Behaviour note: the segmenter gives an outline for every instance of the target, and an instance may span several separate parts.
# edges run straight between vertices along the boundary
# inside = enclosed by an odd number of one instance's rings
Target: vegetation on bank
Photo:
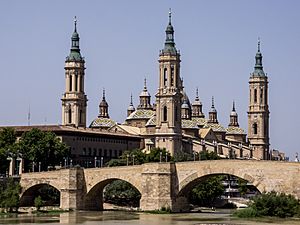
[[[19,156],[25,160],[25,171],[31,170],[34,165],[37,172],[39,166],[38,163],[40,163],[41,170],[46,170],[50,167],[54,167],[55,165],[59,165],[63,160],[64,157],[68,157],[70,152],[68,146],[64,143],[52,132],[45,132],[38,129],[34,128],[29,131],[23,133],[20,139],[17,142],[17,137],[14,128],[5,128],[0,131],[0,174],[6,174],[9,164],[8,157],[18,158]]]
[[[264,217],[268,216],[269,217],[278,217],[282,218],[291,217],[300,217],[300,202],[295,197],[291,195],[287,195],[283,193],[277,193],[273,191],[271,192],[262,194],[253,198],[251,203],[248,208],[244,209],[238,210],[233,215],[240,218],[245,218]]]
[[[10,178],[5,181],[7,182],[2,182],[0,186],[0,207],[2,212],[10,213],[14,212],[18,212],[19,205],[20,199],[19,195],[21,191],[21,187],[18,181],[15,180],[11,178]]]

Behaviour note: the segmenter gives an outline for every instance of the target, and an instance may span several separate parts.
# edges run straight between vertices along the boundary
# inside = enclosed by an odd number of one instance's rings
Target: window
[[[80,110],[79,115],[79,122],[81,125],[82,121],[82,110]]]
[[[69,78],[69,91],[72,91],[72,75],[70,75]]]
[[[69,108],[68,113],[68,123],[71,124],[72,122],[72,113],[71,108]]]
[[[73,91],[78,91],[78,73],[79,72],[75,71],[75,90]]]
[[[257,134],[257,124],[255,122],[253,125],[253,134]]]
[[[164,106],[163,111],[163,121],[167,121],[167,106]]]
[[[178,109],[176,105],[175,108],[175,113],[174,111],[175,115],[173,116],[175,116],[175,120],[177,123],[178,119]]]
[[[86,155],[86,148],[83,148],[83,155]]]
[[[263,101],[263,88],[261,88],[260,91],[260,103],[264,102]]]
[[[171,86],[174,86],[174,68],[172,65],[171,70]]]
[[[254,89],[254,103],[257,103],[257,89]]]
[[[167,72],[167,68],[164,68],[164,78],[163,76],[164,80],[164,86],[167,86],[167,76],[168,76]]]

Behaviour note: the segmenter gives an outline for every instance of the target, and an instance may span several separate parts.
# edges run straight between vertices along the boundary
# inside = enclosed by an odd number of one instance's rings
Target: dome
[[[99,106],[107,107],[108,105],[108,103],[104,100],[101,101]]]
[[[93,120],[90,125],[90,128],[109,128],[115,125],[116,123],[116,122],[109,118],[97,118]]]

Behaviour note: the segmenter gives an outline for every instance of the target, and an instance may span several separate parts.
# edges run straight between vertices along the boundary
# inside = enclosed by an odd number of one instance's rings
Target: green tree
[[[63,143],[61,141],[53,132],[44,132],[38,129],[34,128],[29,131],[24,133],[20,139],[19,144],[19,149],[27,163],[24,164],[27,165],[27,171],[30,167],[29,162],[34,162],[36,163],[41,162],[41,166],[42,170],[47,170],[48,166],[54,166],[59,164],[63,159],[65,157],[69,155],[69,148]]]
[[[40,209],[43,205],[44,203],[41,197],[42,196],[39,196],[35,198],[34,201],[34,206],[35,206],[37,211],[40,211]]]
[[[254,197],[252,202],[248,208],[238,211],[234,214],[239,217],[252,217],[267,216],[284,218],[287,217],[292,217],[296,215],[300,216],[300,205],[299,201],[295,197],[291,195],[287,195],[283,193],[277,193],[273,191],[268,193],[264,193],[258,196]]]
[[[13,180],[13,178],[9,178],[8,180],[1,185],[0,190],[0,207],[3,208],[8,212],[18,211],[20,198],[19,195],[21,191],[21,187],[19,183],[19,182]]]
[[[247,181],[243,179],[239,178],[238,179],[238,189],[241,195],[242,196],[243,196],[247,193],[248,189],[247,185]]]
[[[123,206],[131,206],[138,207],[141,196],[140,192],[133,186],[129,183],[125,181],[121,180],[116,180],[106,186],[104,190],[104,201],[110,203]]]
[[[215,160],[220,159],[220,158],[217,153],[213,152],[204,151],[200,152],[200,154],[201,160]]]
[[[163,163],[164,162],[165,162],[167,156],[167,161],[173,161],[173,159],[168,151],[164,148],[163,149],[159,148],[152,148],[150,151],[150,153],[146,154],[146,158],[145,162],[160,162],[160,157]]]
[[[8,155],[8,153],[16,153],[17,151],[17,145],[16,141],[17,139],[15,131],[13,128],[3,128],[0,132],[0,174],[5,174],[8,169],[9,163],[7,159]]]
[[[223,176],[214,176],[208,178],[202,182],[192,189],[190,197],[191,202],[200,206],[212,206],[212,205],[216,199],[224,193],[224,187],[222,183],[222,182],[224,178]]]

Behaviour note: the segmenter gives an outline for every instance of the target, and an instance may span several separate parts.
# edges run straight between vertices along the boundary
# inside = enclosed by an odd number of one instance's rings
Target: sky
[[[150,1],[132,0],[83,1],[75,0],[28,1],[1,0],[0,8],[0,125],[28,125],[28,113],[30,108],[30,124],[61,124],[61,97],[65,90],[64,65],[65,57],[69,54],[72,34],[74,29],[74,16],[77,16],[81,52],[86,62],[85,91],[88,97],[88,124],[98,116],[98,106],[102,96],[102,89],[105,88],[110,117],[120,123],[124,122],[132,92],[135,108],[139,100],[138,96],[143,88],[143,80],[147,77],[147,86],[154,103],[158,82],[158,62],[159,50],[163,48],[169,8],[172,8],[172,23],[174,27],[176,47],[181,51],[181,75],[184,81],[185,90],[192,102],[195,97],[195,89],[199,87],[199,95],[203,105],[203,110],[207,118],[211,105],[211,98],[214,96],[219,122],[225,126],[229,124],[229,115],[232,108],[232,101],[235,100],[240,126],[247,131],[247,117],[249,89],[248,84],[250,73],[253,72],[258,37],[260,36],[264,70],[268,75],[269,80],[270,136],[271,149],[283,150],[293,160],[296,152],[300,152],[297,139],[300,128],[299,106],[300,62],[300,0],[254,0],[250,1],[234,0],[191,0],[187,1],[173,0],[154,0]]]

